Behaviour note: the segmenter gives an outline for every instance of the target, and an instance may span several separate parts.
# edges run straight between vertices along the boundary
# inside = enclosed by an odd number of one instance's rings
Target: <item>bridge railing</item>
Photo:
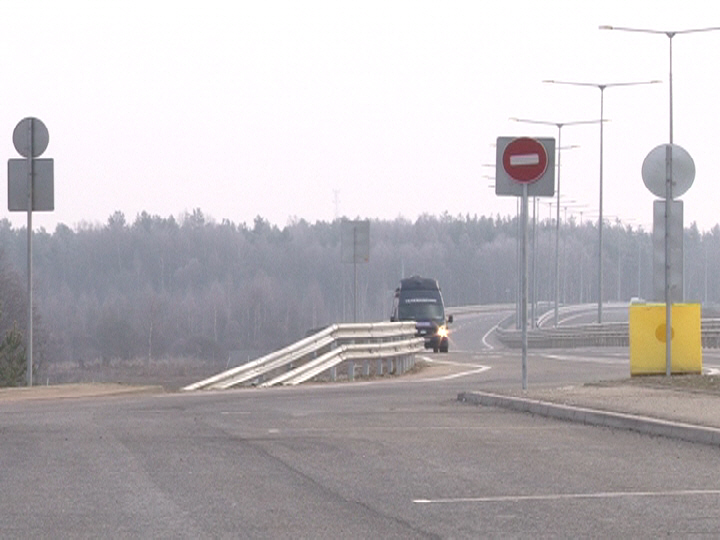
[[[242,365],[230,369],[201,381],[186,386],[183,390],[214,389],[225,389],[242,385],[253,385],[270,386],[278,384],[294,385],[322,376],[335,380],[338,375],[338,370],[341,366],[348,379],[354,379],[357,365],[361,365],[363,376],[405,372],[414,365],[415,354],[424,349],[424,339],[416,336],[415,322],[374,323],[334,324],[289,346]]]

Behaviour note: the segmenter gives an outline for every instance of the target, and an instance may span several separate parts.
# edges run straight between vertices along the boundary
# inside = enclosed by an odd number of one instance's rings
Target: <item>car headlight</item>
[[[437,334],[442,338],[444,338],[448,336],[448,331],[447,327],[443,325],[438,328]]]

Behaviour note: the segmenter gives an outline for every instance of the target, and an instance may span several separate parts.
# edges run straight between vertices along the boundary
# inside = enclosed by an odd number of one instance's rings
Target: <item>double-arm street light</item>
[[[531,310],[531,319],[533,328],[537,326],[538,299],[537,290],[537,230],[539,207],[538,197],[533,197],[533,220],[532,243],[532,287]],[[568,145],[566,146],[557,148],[558,152],[562,150],[574,149],[579,147],[579,145]],[[550,203],[550,214],[552,217],[552,203]]]
[[[598,83],[568,81],[550,80],[544,80],[545,83],[592,87],[600,89],[600,154],[599,177],[599,210],[598,233],[599,237],[598,258],[598,312],[597,319],[598,323],[602,323],[603,274],[603,169],[604,107],[604,92],[606,88],[614,87],[643,85],[660,83],[660,80],[632,82]]]
[[[670,31],[640,28],[620,27],[605,25],[600,25],[600,30],[613,30],[666,35],[669,40],[669,144],[666,148],[666,186],[665,209],[665,277],[666,333],[665,339],[666,345],[666,375],[670,377],[672,370],[671,352],[672,328],[672,302],[670,292],[670,246],[669,237],[670,217],[672,201],[672,186],[673,182],[672,173],[673,118],[673,88],[672,65],[672,46],[673,38],[678,35],[714,31],[720,30],[720,27],[711,27]]]
[[[666,35],[669,39],[669,142],[673,145],[673,88],[672,65],[672,45],[673,39],[676,35],[714,31],[720,30],[720,27],[713,27],[668,31],[662,30],[621,27],[606,25],[601,25],[598,29],[605,30],[614,30],[632,32],[656,34]]]
[[[559,296],[559,235],[560,215],[561,179],[561,158],[562,150],[561,138],[562,128],[566,126],[597,123],[603,121],[599,119],[565,122],[554,122],[542,120],[524,119],[514,117],[509,119],[517,122],[556,126],[558,130],[558,138],[557,145],[558,151],[557,168],[558,172],[556,185],[557,205],[556,230],[555,247],[555,292],[554,315],[554,326],[558,326]]]

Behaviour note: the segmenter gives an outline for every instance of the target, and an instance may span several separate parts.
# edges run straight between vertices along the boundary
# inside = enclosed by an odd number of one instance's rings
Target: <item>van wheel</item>
[[[449,349],[449,344],[447,340],[443,340],[441,344],[440,345],[440,352],[445,353],[447,353]]]

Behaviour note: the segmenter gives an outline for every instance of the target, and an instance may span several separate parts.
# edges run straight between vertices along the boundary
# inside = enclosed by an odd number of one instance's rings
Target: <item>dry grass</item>
[[[720,377],[713,375],[685,374],[668,376],[662,375],[656,375],[638,376],[627,379],[623,379],[615,381],[605,381],[598,383],[593,383],[590,385],[603,386],[613,386],[617,385],[640,386],[654,388],[669,389],[694,392],[720,395]]]
[[[143,359],[121,361],[117,360],[104,364],[98,361],[81,367],[74,363],[58,364],[46,364],[41,375],[35,383],[41,385],[52,385],[74,383],[112,383],[124,385],[147,385],[162,386],[165,390],[174,391],[182,387],[220,372],[226,368],[226,362],[210,362],[201,360],[184,358],[166,358],[148,361]]]

